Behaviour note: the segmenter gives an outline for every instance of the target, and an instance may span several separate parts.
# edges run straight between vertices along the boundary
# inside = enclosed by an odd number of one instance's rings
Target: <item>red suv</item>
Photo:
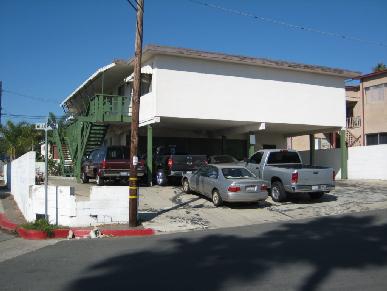
[[[130,170],[129,147],[121,146],[105,146],[94,150],[83,161],[81,169],[81,181],[84,183],[88,183],[90,179],[96,179],[96,183],[100,186],[104,184],[105,180],[119,180],[128,181],[129,174]],[[140,178],[145,177],[146,171],[145,160],[140,158],[137,167],[137,176]]]

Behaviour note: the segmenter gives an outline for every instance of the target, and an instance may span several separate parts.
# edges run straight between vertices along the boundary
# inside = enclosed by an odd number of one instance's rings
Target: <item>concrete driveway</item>
[[[152,187],[140,187],[139,216],[145,227],[150,227],[160,232],[171,232],[201,229],[209,229],[250,225],[263,223],[341,214],[387,208],[387,181],[375,180],[349,180],[345,181],[337,181],[335,191],[325,195],[321,200],[315,201],[310,200],[307,194],[298,197],[294,197],[284,203],[274,203],[270,197],[264,202],[257,204],[228,204],[219,208],[215,208],[210,200],[198,194],[187,194],[183,193],[180,186]],[[50,177],[49,183],[53,185],[61,185],[74,186],[77,200],[89,200],[90,187],[99,187],[93,182],[86,184],[77,183],[74,179]],[[111,187],[126,187],[121,184],[111,184]]]
[[[387,181],[358,181],[353,180],[349,181],[337,181],[336,190],[324,196],[321,200],[311,201],[307,195],[291,198],[287,203],[274,203],[270,197],[264,203],[254,204],[228,204],[219,208],[215,208],[211,201],[198,194],[186,194],[182,192],[180,187],[176,186],[143,188],[140,189],[140,217],[145,227],[151,227],[160,232],[169,232],[241,226],[271,222],[341,214],[387,208]]]

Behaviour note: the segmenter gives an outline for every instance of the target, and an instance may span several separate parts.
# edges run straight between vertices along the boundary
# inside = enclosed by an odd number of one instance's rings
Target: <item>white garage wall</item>
[[[157,102],[155,115],[172,117],[244,121],[298,124],[345,127],[345,94],[343,78],[319,74],[294,71],[238,64],[168,56],[157,56],[154,64],[157,68],[157,77],[153,79],[157,82],[156,91]]]
[[[341,153],[340,149],[328,149],[324,150],[316,150],[315,153],[315,157],[314,155],[315,160],[314,164],[318,166],[328,167],[332,167],[335,171],[336,175],[336,179],[341,179]],[[304,164],[309,164],[310,162],[310,156],[309,151],[302,151],[300,152],[301,158]]]
[[[387,145],[374,145],[376,146],[352,147],[348,148],[348,179],[378,179],[387,180]],[[330,149],[326,150],[315,150],[315,165],[332,167],[336,170],[337,178],[341,177],[340,171],[341,165],[341,153],[340,149]],[[300,153],[304,163],[309,164],[309,151],[302,151]]]
[[[374,145],[376,146],[354,147],[349,148],[348,159],[348,179],[380,179],[387,180],[387,145]]]

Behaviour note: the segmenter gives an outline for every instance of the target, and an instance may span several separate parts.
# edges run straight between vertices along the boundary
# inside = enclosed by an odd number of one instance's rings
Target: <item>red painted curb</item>
[[[8,220],[4,213],[0,213],[0,227],[5,229],[8,230],[12,231],[16,230],[17,226],[18,225]]]
[[[31,240],[40,240],[49,238],[46,232],[38,230],[34,230],[26,229],[22,227],[18,227],[18,225],[8,220],[4,213],[0,213],[0,227],[12,231],[16,230],[20,237]],[[117,237],[138,236],[147,236],[154,235],[155,231],[149,227],[145,229],[123,229],[119,230],[109,229],[104,229],[100,230],[102,235],[108,235]],[[88,237],[92,228],[84,229],[86,228],[70,228],[73,232],[75,237],[83,238]],[[51,238],[67,238],[69,233],[70,229],[54,229],[53,234]]]
[[[101,233],[104,235],[109,235],[121,237],[128,236],[148,236],[156,234],[154,233],[156,232],[152,229],[149,228],[145,229],[135,229],[115,230],[101,230]]]
[[[40,240],[47,239],[48,237],[47,233],[43,231],[39,230],[35,230],[25,229],[21,227],[19,228],[17,228],[17,232],[22,238],[30,240]]]
[[[51,238],[67,238],[69,233],[69,230],[71,229],[54,229],[53,232],[53,237]]]

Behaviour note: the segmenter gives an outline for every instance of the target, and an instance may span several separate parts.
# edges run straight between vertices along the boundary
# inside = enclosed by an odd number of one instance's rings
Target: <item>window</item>
[[[386,92],[387,90],[387,84],[379,84],[381,85],[377,85],[365,88],[365,92],[367,104],[379,103],[384,101],[387,94]]]
[[[367,146],[374,145],[383,144],[387,144],[387,133],[375,133],[373,134],[367,134],[366,137],[366,142]]]
[[[274,152],[270,153],[267,164],[297,164],[301,163],[299,156],[297,152],[281,151],[277,151],[279,152]]]
[[[366,138],[367,145],[377,145],[378,143],[378,134],[368,134],[367,133]]]
[[[258,152],[254,154],[250,159],[250,163],[259,164],[261,163],[262,155],[263,157],[263,152]]]
[[[379,144],[387,144],[387,133],[380,133],[379,136]]]
[[[222,171],[223,174],[226,179],[230,179],[245,178],[255,177],[252,173],[245,168],[223,168]]]
[[[215,167],[211,167],[213,166],[209,167],[207,173],[206,171],[206,176],[212,178],[217,179],[218,177],[218,169]]]
[[[107,153],[107,157],[105,157],[109,160],[126,159],[130,158],[129,157],[129,149],[125,147],[111,147],[113,148],[108,148]]]
[[[152,86],[152,75],[150,74],[141,74],[141,96],[142,96],[150,92],[151,92]]]

